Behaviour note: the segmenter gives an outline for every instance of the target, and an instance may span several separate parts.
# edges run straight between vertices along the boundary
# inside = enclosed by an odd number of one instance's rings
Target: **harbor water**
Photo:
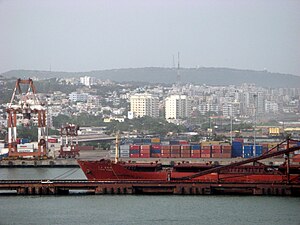
[[[79,225],[84,224],[118,224],[122,225],[143,224],[170,224],[174,225],[191,224],[239,224],[250,225],[254,224],[279,225],[283,224],[296,225],[300,225],[300,198],[294,197],[226,196],[176,196],[156,195],[152,196],[146,195],[84,195],[75,193],[67,196],[30,196],[0,195],[0,201],[1,205],[0,214],[0,225],[16,225],[65,224]],[[85,179],[84,175],[79,168],[0,168],[0,179]]]

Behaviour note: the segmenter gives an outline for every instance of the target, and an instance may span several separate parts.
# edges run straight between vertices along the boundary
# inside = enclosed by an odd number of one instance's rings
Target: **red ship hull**
[[[89,180],[119,180],[123,181],[126,180],[149,181],[161,181],[174,180],[193,175],[200,171],[197,169],[205,169],[203,164],[182,165],[176,169],[176,167],[164,169],[160,164],[150,163],[146,164],[116,163],[109,161],[111,160],[89,161],[84,161],[78,160],[79,165]],[[275,171],[264,171],[262,166],[241,166],[229,170],[225,170],[219,173],[212,173],[189,179],[193,182],[212,182],[235,183],[283,183],[287,181],[287,176],[283,173],[277,170]],[[299,174],[290,174],[290,182],[295,183],[300,183],[300,179]],[[183,170],[191,170],[191,168],[198,170],[194,172]]]

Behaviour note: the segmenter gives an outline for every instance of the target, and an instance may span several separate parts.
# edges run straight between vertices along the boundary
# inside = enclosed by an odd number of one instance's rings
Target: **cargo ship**
[[[181,163],[169,167],[165,167],[160,163],[156,162],[150,163],[137,163],[117,161],[112,161],[108,159],[95,160],[91,161],[78,160],[78,163],[86,176],[89,180],[117,180],[122,181],[126,180],[143,181],[175,181],[186,180],[194,182],[216,182],[231,183],[235,182],[240,183],[282,183],[287,182],[300,184],[300,165],[291,165],[289,159],[289,153],[293,152],[300,149],[300,146],[284,149],[283,150],[269,153],[256,157],[237,162],[232,163],[228,165],[221,166],[199,163]],[[277,167],[260,163],[259,160],[284,154],[287,156],[285,163]]]
[[[247,165],[235,166],[223,169],[222,166],[209,165],[198,163],[183,163],[175,165],[171,167],[163,167],[161,163],[144,163],[114,162],[108,159],[102,159],[97,161],[86,161],[78,160],[79,165],[88,179],[89,180],[130,180],[153,181],[159,181],[178,180],[191,177],[190,181],[214,182],[221,180],[228,182],[260,182],[264,181],[269,182],[282,182],[286,180],[286,168],[284,164],[278,167],[268,166],[262,164],[256,165]],[[300,166],[290,166],[291,180],[299,181]],[[221,169],[219,172],[213,172],[202,175],[199,173],[215,169]],[[196,178],[192,176],[199,174]]]

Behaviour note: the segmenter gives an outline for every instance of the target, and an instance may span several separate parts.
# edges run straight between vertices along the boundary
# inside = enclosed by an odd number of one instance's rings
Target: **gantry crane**
[[[6,110],[7,114],[8,138],[9,157],[19,158],[20,157],[31,157],[40,158],[46,156],[47,152],[46,151],[46,108],[41,103],[36,94],[36,89],[33,83],[32,79],[25,80],[17,79],[11,100]],[[31,122],[34,114],[37,115],[38,137],[38,147],[37,151],[31,152],[18,152],[17,143],[17,116],[21,117],[21,122],[23,126],[32,126]],[[26,92],[22,92],[21,86],[26,86]]]

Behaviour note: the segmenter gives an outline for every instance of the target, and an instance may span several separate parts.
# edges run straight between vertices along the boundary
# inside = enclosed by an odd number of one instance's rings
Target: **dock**
[[[300,196],[300,184],[278,183],[233,183],[201,182],[179,181],[129,181],[99,181],[77,180],[0,180],[0,194],[31,195],[67,195],[73,193],[80,193],[100,195],[108,194],[109,195],[152,194],[185,195],[252,195],[293,196]]]

